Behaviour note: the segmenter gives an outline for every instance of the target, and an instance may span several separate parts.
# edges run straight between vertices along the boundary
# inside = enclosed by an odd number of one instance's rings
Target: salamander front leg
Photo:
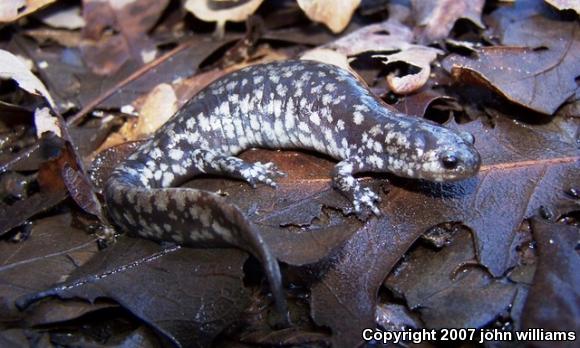
[[[211,151],[206,151],[202,154],[200,153],[196,154],[196,159],[200,157],[202,164],[202,171],[211,174],[217,174],[246,181],[248,183],[255,188],[258,183],[263,183],[276,188],[275,178],[285,176],[285,173],[279,171],[273,162],[263,163],[259,162],[249,163],[237,157],[224,155]]]
[[[367,209],[378,216],[381,214],[380,210],[376,204],[380,199],[378,195],[370,189],[365,187],[363,188],[353,174],[364,172],[369,170],[362,160],[356,157],[352,157],[338,163],[333,170],[333,186],[337,189],[352,202],[355,212],[359,218],[364,218],[368,216]]]

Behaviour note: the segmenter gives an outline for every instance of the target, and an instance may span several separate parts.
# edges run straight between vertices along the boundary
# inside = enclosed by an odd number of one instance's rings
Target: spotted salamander
[[[272,163],[248,163],[235,156],[248,148],[301,149],[322,153],[339,161],[334,170],[332,180],[335,188],[352,201],[354,211],[360,214],[370,211],[379,215],[377,194],[359,184],[353,175],[362,172],[389,172],[399,176],[437,181],[459,180],[474,175],[480,167],[480,157],[473,145],[473,138],[470,134],[449,129],[423,119],[395,113],[388,108],[350,73],[338,67],[317,62],[292,60],[251,66],[228,75],[213,83],[193,98],[145,143],[112,173],[105,186],[104,192],[111,218],[122,229],[153,240],[174,242],[186,246],[232,246],[247,250],[262,261],[278,310],[286,314],[286,305],[278,263],[263,240],[259,231],[238,208],[219,195],[201,190],[174,187],[199,174],[218,174],[246,181],[254,187],[258,182],[275,186],[274,179],[281,174]]]

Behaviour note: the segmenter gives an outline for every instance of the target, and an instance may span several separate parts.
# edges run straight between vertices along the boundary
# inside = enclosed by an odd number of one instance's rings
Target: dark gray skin
[[[247,181],[254,187],[258,182],[275,186],[274,179],[281,174],[272,163],[248,163],[234,156],[249,148],[290,149],[313,150],[338,160],[333,175],[333,185],[353,202],[354,211],[363,216],[368,210],[378,215],[378,196],[367,188],[362,188],[353,175],[363,172],[381,173],[388,172],[399,176],[437,181],[461,180],[475,175],[480,168],[480,157],[473,145],[473,138],[470,134],[448,129],[429,121],[392,112],[350,73],[335,66],[311,61],[285,61],[248,67],[216,81],[192,99],[125,162],[114,170],[104,189],[109,212],[115,222],[123,229],[153,240],[168,241],[191,247],[232,246],[247,250],[262,262],[279,312],[286,315],[286,305],[278,264],[256,228],[238,208],[212,192],[172,187],[201,174],[218,174]]]

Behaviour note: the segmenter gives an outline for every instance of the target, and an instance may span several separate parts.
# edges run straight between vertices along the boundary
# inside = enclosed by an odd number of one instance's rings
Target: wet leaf
[[[70,195],[79,206],[81,208],[88,213],[100,217],[101,221],[105,221],[102,215],[102,208],[98,199],[88,178],[84,176],[82,172],[74,169],[68,163],[63,166],[62,171],[63,180]]]
[[[141,239],[125,237],[112,246],[96,255],[88,262],[78,269],[61,285],[45,291],[23,297],[19,301],[20,305],[27,307],[33,303],[47,297],[55,296],[63,299],[80,298],[92,303],[98,298],[108,298],[114,300],[174,343],[186,346],[208,346],[217,334],[234,322],[248,303],[248,297],[242,281],[243,275],[241,266],[247,257],[246,253],[233,249],[219,249],[205,250],[174,247],[163,250],[158,244]]]
[[[524,309],[523,320],[524,329],[533,328],[542,328],[547,331],[580,331],[580,274],[577,269],[580,265],[580,258],[578,254],[578,246],[580,235],[577,226],[570,226],[534,219],[531,224],[533,236],[537,243],[539,260],[533,283]],[[549,342],[543,342],[539,346],[545,347],[550,346]]]
[[[62,139],[55,136],[50,136],[47,132],[34,152],[38,158],[33,159],[39,168],[34,167],[33,169],[40,169],[37,178],[40,188],[39,192],[33,194],[10,205],[0,205],[0,235],[7,233],[12,229],[19,226],[35,215],[48,210],[60,203],[67,197],[67,192],[60,173],[60,166],[65,163],[72,163],[74,162],[69,151],[66,148]],[[10,168],[14,167],[18,167],[18,163],[13,163]],[[25,161],[27,157],[26,155],[19,160]]]
[[[74,158],[74,154],[70,145],[68,145],[62,140],[59,148],[50,150],[54,151],[53,156],[40,165],[38,175],[38,182],[41,190],[50,191],[54,191],[64,189],[65,185],[62,176],[62,171],[65,165],[71,165],[77,168]]]
[[[516,2],[513,6],[501,8],[493,12],[489,18],[491,35],[497,36],[503,46],[489,47],[478,50],[475,58],[469,58],[453,55],[443,61],[443,65],[454,72],[462,81],[471,82],[475,79],[479,83],[483,83],[512,101],[536,111],[547,114],[554,114],[557,108],[577,92],[578,88],[575,78],[580,75],[580,67],[575,63],[580,53],[580,32],[576,22],[563,20],[556,16],[540,1]]]
[[[532,125],[516,121],[500,115],[489,116],[489,125],[484,124],[482,119],[463,125],[464,129],[472,133],[476,140],[476,147],[482,156],[484,164],[495,165],[514,163],[528,164],[533,165],[540,163],[535,161],[543,161],[547,164],[569,163],[574,164],[579,154],[577,146],[576,133],[580,124],[577,120],[558,117],[542,124]],[[449,126],[455,128],[459,127],[450,121]],[[505,170],[511,169],[511,165],[506,165]]]
[[[64,189],[60,189],[58,190],[35,194],[22,200],[17,201],[11,205],[4,205],[0,206],[0,237],[14,228],[21,225],[37,214],[47,211],[63,201],[68,195]]]
[[[110,301],[100,301],[97,303],[90,303],[81,299],[74,300],[70,300],[61,302],[57,305],[47,302],[40,303],[31,310],[26,313],[26,324],[29,326],[52,325],[81,318],[84,316],[106,309],[118,309],[119,305]]]
[[[485,85],[489,88],[497,91],[511,101],[539,112],[553,114],[559,106],[575,92],[577,87],[574,78],[580,71],[571,59],[574,51],[580,52],[580,44],[573,44],[569,47],[570,51],[560,55],[555,55],[551,50],[535,50],[530,48],[512,47],[493,47],[483,48],[477,51],[477,58],[473,59],[455,55],[449,56],[443,63],[446,69],[450,71],[457,80],[468,83],[473,82]],[[579,43],[580,39],[573,41]]]
[[[164,9],[168,5],[168,0],[156,1],[132,1],[126,2],[90,0],[85,0],[83,6],[83,16],[86,24],[83,29],[83,40],[81,49],[85,63],[90,67],[91,71],[98,75],[107,75],[117,72],[124,63],[130,60],[142,63],[148,63],[156,57],[156,49],[148,36],[144,34],[153,27]]]
[[[9,170],[20,171],[34,171],[38,169],[42,163],[48,159],[57,156],[62,145],[62,139],[54,136],[43,137],[39,140],[33,140],[32,145],[31,145],[24,149],[15,153],[4,153],[0,165],[0,172],[5,172]]]
[[[363,329],[375,326],[375,313],[378,302],[377,297],[378,290],[385,277],[422,231],[411,226],[402,224],[397,227],[396,222],[385,219],[378,221],[373,219],[354,235],[322,269],[329,269],[311,288],[312,295],[311,306],[312,316],[316,323],[331,328],[333,345],[356,346],[362,342],[361,333]]]
[[[29,345],[29,341],[27,336],[25,330],[19,329],[9,329],[0,331],[0,345],[3,347],[23,347]]]
[[[458,228],[452,238],[440,251],[425,247],[420,247],[413,251],[409,255],[385,281],[386,287],[403,297],[407,305],[410,309],[419,313],[427,328],[451,328],[464,327],[481,328],[491,322],[510,306],[516,291],[517,287],[506,279],[496,279],[484,269],[477,267],[476,252],[471,234],[467,229]]]
[[[304,331],[297,328],[290,328],[286,329],[278,330],[274,332],[268,331],[256,331],[244,336],[240,339],[243,343],[256,345],[269,346],[310,346],[312,347],[317,346],[324,347],[329,345],[329,343],[327,335],[320,333]]]
[[[0,241],[0,315],[1,321],[7,322],[12,320],[21,319],[26,315],[18,310],[13,303],[19,297],[32,292],[40,291],[65,278],[94,255],[97,251],[97,245],[94,238],[90,236],[85,232],[71,226],[71,217],[68,213],[35,221],[28,239],[17,244],[6,241]]]
[[[397,304],[379,304],[377,308],[376,318],[376,322],[378,326],[386,330],[398,331],[402,328],[420,328],[422,326],[409,310],[408,310],[406,306]]]

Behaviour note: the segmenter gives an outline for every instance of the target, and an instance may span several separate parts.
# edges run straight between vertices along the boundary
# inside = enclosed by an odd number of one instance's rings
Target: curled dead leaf
[[[297,0],[299,6],[311,20],[325,24],[333,33],[337,33],[341,32],[346,28],[350,21],[354,12],[360,4],[361,0]]]
[[[438,54],[442,54],[442,51],[430,47],[413,45],[406,50],[390,55],[375,56],[385,59],[387,59],[382,61],[387,65],[396,62],[403,62],[415,66],[421,70],[419,72],[399,77],[396,74],[392,73],[387,76],[387,82],[389,87],[394,93],[401,94],[409,94],[423,87],[429,78],[431,70],[430,63],[435,60]]]
[[[12,0],[10,1],[4,1],[0,2],[0,23],[5,23],[12,22],[30,14],[56,1],[54,0]]]
[[[380,23],[366,26],[326,45],[322,48],[334,50],[347,56],[351,56],[369,52],[387,52],[392,54],[373,55],[374,58],[381,58],[386,65],[396,62],[403,62],[421,69],[418,72],[401,77],[394,74],[387,76],[387,81],[391,90],[398,94],[408,94],[417,90],[424,86],[430,75],[430,63],[435,60],[438,54],[443,54],[440,50],[430,47],[412,44],[413,36],[411,29],[405,25],[395,20],[391,20]]]
[[[43,96],[51,106],[55,106],[53,99],[44,85],[30,70],[24,61],[20,58],[5,50],[0,50],[0,66],[2,67],[0,70],[0,79],[12,79],[16,81],[20,87],[30,93]]]
[[[186,10],[187,10],[200,19],[207,22],[215,22],[217,23],[215,36],[222,38],[225,32],[225,24],[227,21],[238,22],[244,22],[248,17],[254,13],[264,0],[249,0],[227,1],[205,0],[187,0],[184,6]]]

